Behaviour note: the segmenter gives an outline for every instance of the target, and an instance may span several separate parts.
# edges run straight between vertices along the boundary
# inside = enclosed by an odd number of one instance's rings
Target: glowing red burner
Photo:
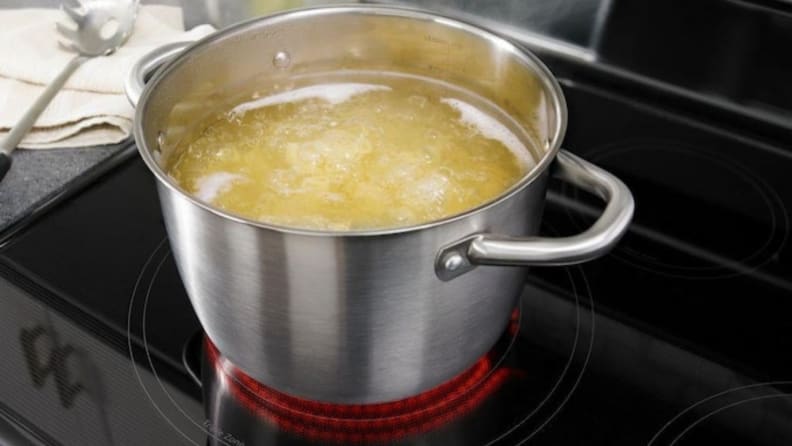
[[[415,396],[389,403],[360,405],[347,405],[318,402],[293,397],[262,385],[226,361],[219,361],[220,353],[207,337],[206,342],[207,357],[217,371],[227,377],[231,392],[239,402],[265,420],[276,425],[282,430],[289,431],[311,440],[346,444],[353,443],[381,443],[432,430],[458,418],[480,405],[486,398],[503,385],[513,372],[507,368],[494,369],[494,359],[491,354],[486,355],[466,371],[436,388]],[[515,333],[518,317],[514,314],[507,333]]]

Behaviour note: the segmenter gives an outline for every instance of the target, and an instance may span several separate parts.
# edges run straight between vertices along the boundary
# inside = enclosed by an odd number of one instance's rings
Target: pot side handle
[[[563,149],[557,154],[555,176],[594,194],[606,201],[607,205],[599,219],[587,230],[577,235],[557,238],[537,237],[514,237],[491,234],[476,234],[439,251],[435,265],[436,274],[442,281],[450,280],[480,265],[508,265],[517,266],[540,265],[565,265],[585,262],[606,254],[618,241],[626,231],[634,213],[634,201],[631,192],[623,182],[608,172]]]
[[[127,98],[133,107],[136,107],[140,97],[145,87],[147,78],[157,69],[177,55],[194,42],[175,42],[161,46],[153,50],[146,54],[131,67],[124,84],[124,88]]]

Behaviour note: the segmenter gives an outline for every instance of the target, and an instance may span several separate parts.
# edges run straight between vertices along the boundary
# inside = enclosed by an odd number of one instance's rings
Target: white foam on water
[[[496,140],[500,142],[515,154],[522,163],[526,166],[532,166],[534,162],[529,152],[525,146],[516,135],[498,120],[466,102],[453,98],[444,98],[440,101],[459,111],[461,121],[476,128],[484,137]]]
[[[243,113],[250,110],[283,103],[295,102],[313,98],[322,99],[331,104],[334,105],[344,102],[356,95],[372,91],[377,91],[392,90],[388,86],[372,84],[358,83],[336,83],[334,84],[323,84],[305,87],[276,94],[240,104],[235,107],[231,110],[231,114],[236,114]]]
[[[204,176],[197,180],[197,189],[195,196],[204,201],[211,203],[217,195],[230,187],[233,182],[242,178],[242,176],[240,175],[227,172],[217,172]]]

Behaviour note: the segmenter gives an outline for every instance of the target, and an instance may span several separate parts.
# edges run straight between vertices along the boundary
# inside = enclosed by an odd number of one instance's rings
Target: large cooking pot
[[[225,357],[258,381],[294,396],[337,403],[369,403],[395,400],[425,391],[462,372],[491,348],[505,327],[523,286],[524,269],[518,266],[573,264],[606,254],[625,231],[633,213],[633,198],[624,184],[609,173],[565,151],[559,151],[566,125],[566,107],[559,85],[545,66],[533,55],[514,44],[476,26],[426,12],[382,6],[335,6],[295,11],[249,21],[213,34],[194,44],[169,45],[149,55],[135,67],[127,84],[127,95],[137,107],[134,136],[143,159],[156,178],[167,231],[182,280],[203,328]],[[163,171],[159,160],[172,154],[181,139],[191,137],[204,118],[232,105],[264,85],[286,86],[308,73],[363,69],[395,71],[441,79],[488,98],[512,117],[515,125],[532,137],[537,166],[497,199],[458,215],[410,227],[340,232],[296,229],[257,222],[218,209],[186,193]],[[608,204],[594,226],[579,235],[560,238],[537,237],[548,179],[552,175],[598,195]],[[165,63],[145,85],[146,73]]]

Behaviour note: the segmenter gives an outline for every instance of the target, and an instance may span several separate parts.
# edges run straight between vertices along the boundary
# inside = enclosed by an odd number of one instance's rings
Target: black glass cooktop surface
[[[425,405],[357,409],[351,416],[346,408],[306,405],[290,409],[291,399],[248,383],[205,344],[169,251],[152,177],[136,157],[55,208],[9,240],[0,253],[0,441],[28,444],[286,444],[654,444],[792,444],[792,336],[788,319],[792,311],[792,252],[789,247],[789,207],[792,203],[792,153],[782,140],[766,138],[746,125],[723,124],[681,104],[587,77],[581,69],[557,64],[571,112],[565,147],[623,178],[635,195],[636,215],[629,232],[615,251],[600,260],[576,267],[535,268],[527,272],[525,289],[512,324],[494,350],[457,381],[450,393],[439,392]],[[542,230],[547,235],[573,234],[586,227],[601,210],[597,201],[570,187],[552,183]]]

